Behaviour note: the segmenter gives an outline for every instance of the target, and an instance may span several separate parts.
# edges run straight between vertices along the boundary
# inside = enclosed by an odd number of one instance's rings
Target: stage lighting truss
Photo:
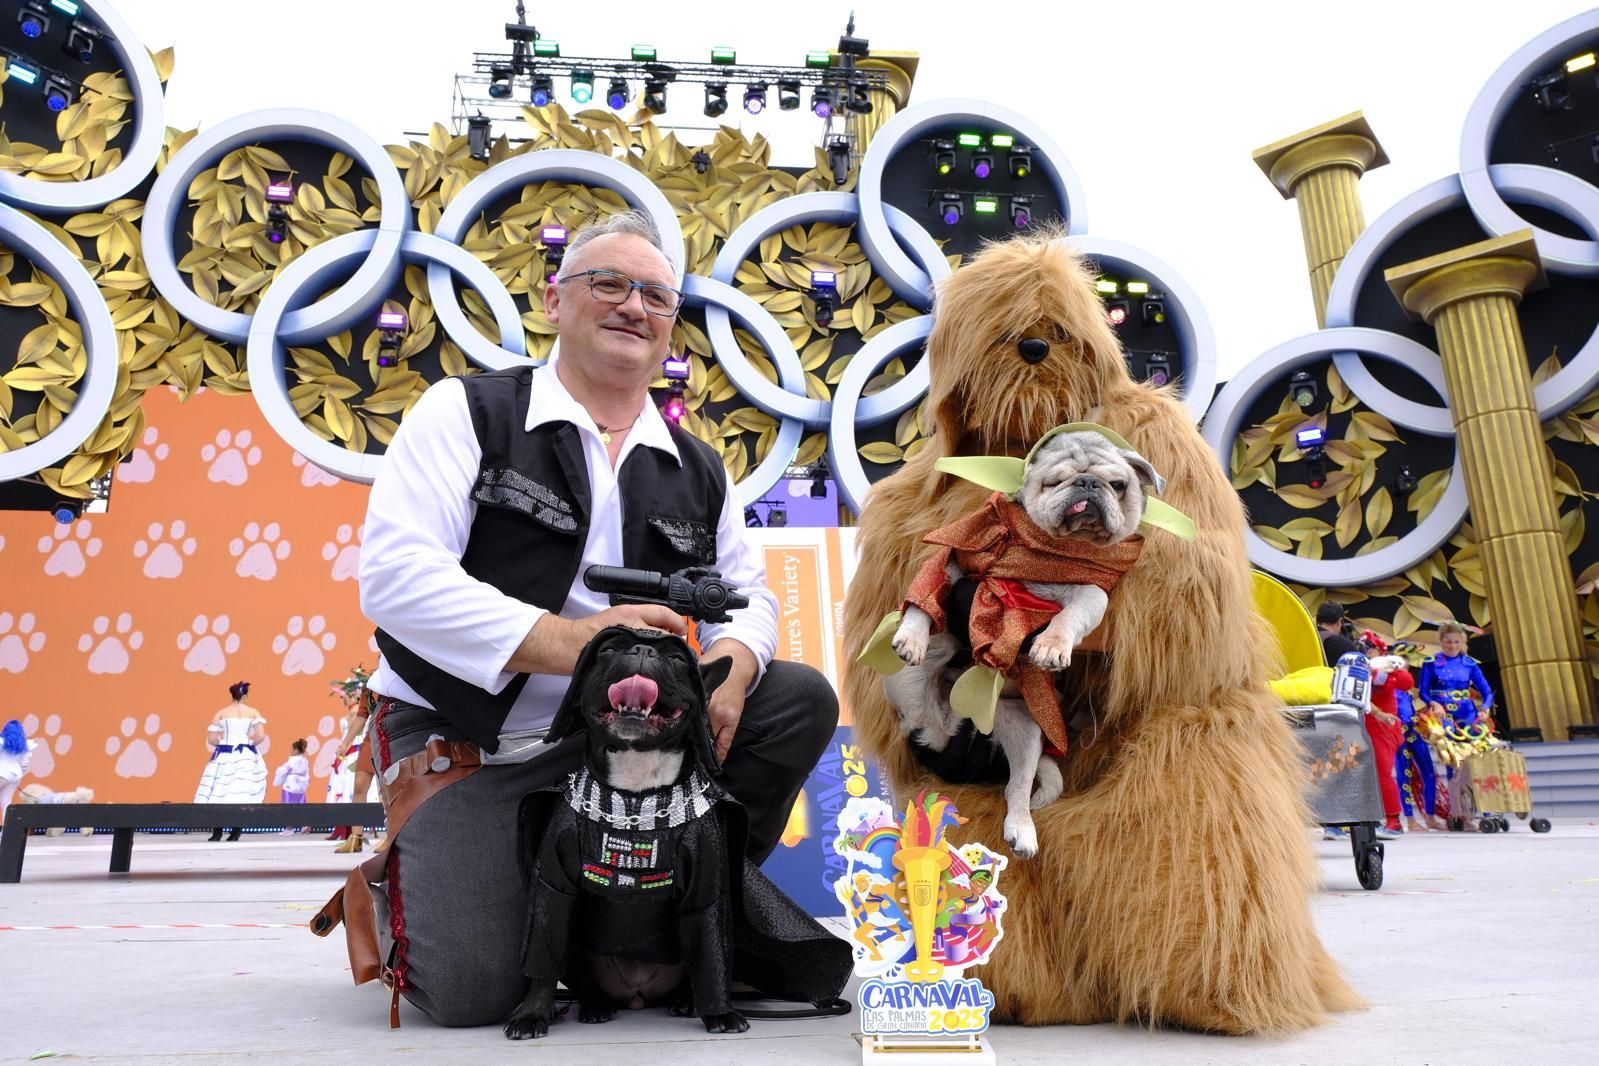
[[[1028,227],[1036,216],[1037,203],[1043,198],[1039,196],[986,191],[944,190],[927,190],[934,211],[946,225],[956,225],[966,216],[968,205],[972,214],[980,219],[1007,217],[1014,228],[1021,229]]]
[[[0,56],[6,57],[6,81],[37,88],[48,110],[52,112],[61,112],[77,101],[85,90],[81,82],[67,73],[39,63],[31,57],[7,48],[0,47]]]

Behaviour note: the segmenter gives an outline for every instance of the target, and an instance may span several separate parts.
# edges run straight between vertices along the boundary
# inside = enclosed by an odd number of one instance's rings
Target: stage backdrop
[[[189,801],[206,760],[205,726],[235,680],[251,681],[250,701],[268,720],[264,755],[271,770],[285,760],[295,737],[308,739],[315,776],[309,798],[320,800],[336,745],[340,706],[328,685],[355,664],[376,665],[371,625],[360,614],[356,578],[367,490],[307,465],[265,425],[254,402],[204,391],[185,403],[165,387],[146,397],[148,426],[132,458],[118,467],[110,511],[63,526],[42,512],[0,512],[0,720],[16,716],[39,744],[29,779],[62,790],[86,784],[104,801]],[[812,665],[838,680],[843,592],[855,562],[849,529],[751,529],[765,546],[769,582],[780,603],[778,656]],[[878,787],[850,746],[847,709],[838,738],[795,811],[775,868],[789,889],[819,914],[838,910],[818,875],[825,869],[823,841],[846,798]]]

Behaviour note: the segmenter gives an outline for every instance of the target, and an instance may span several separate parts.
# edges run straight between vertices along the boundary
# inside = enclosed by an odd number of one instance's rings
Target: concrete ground
[[[197,835],[138,837],[130,876],[106,876],[110,837],[32,838],[21,884],[0,886],[0,1061],[335,1063],[365,1061],[476,1063],[558,1055],[612,1064],[712,1062],[859,1063],[853,1018],[789,1022],[756,1021],[742,1037],[709,1037],[696,1024],[652,1011],[628,1013],[602,1028],[562,1022],[538,1044],[508,1044],[496,1029],[442,1030],[403,1006],[403,1029],[386,1029],[386,991],[350,985],[341,943],[316,940],[302,926],[352,864],[321,840],[274,835],[212,845]],[[1518,822],[1509,836],[1426,833],[1389,844],[1386,885],[1377,893],[1359,890],[1347,844],[1317,841],[1326,887],[1313,902],[1322,936],[1373,1007],[1306,1034],[1281,1039],[1232,1038],[1111,1026],[993,1030],[989,1037],[1001,1063],[1417,1063],[1594,1062],[1599,968],[1599,825],[1573,818],[1538,837]]]

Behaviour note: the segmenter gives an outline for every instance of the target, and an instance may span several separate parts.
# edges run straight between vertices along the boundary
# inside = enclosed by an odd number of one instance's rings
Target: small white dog
[[[1159,492],[1163,481],[1146,459],[1093,430],[1061,432],[1042,441],[1029,459],[1016,501],[1036,528],[1055,540],[1073,539],[1104,548],[1134,538],[1145,515],[1145,486]],[[900,712],[903,731],[931,750],[942,751],[960,727],[960,718],[950,705],[948,667],[960,649],[948,633],[932,634],[933,619],[925,610],[909,605],[893,638],[893,649],[909,668],[884,677],[885,694]],[[1059,764],[1044,755],[1044,734],[1013,677],[1008,675],[995,708],[992,738],[1004,751],[1010,768],[1004,837],[1016,855],[1026,859],[1037,853],[1037,834],[1030,811],[1057,799],[1063,786]],[[1034,638],[1027,658],[1043,671],[1058,672],[1069,666],[1074,649],[1104,618],[1109,593],[1098,584],[1061,584],[1024,581],[1027,592],[1060,608]],[[945,566],[949,585],[965,577],[985,577],[963,572],[955,551]],[[1005,551],[1038,551],[1020,544]],[[1018,568],[1028,570],[1027,558],[1017,559]]]

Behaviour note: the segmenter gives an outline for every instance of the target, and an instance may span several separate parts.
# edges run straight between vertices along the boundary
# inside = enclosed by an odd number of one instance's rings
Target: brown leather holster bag
[[[346,931],[346,943],[355,985],[378,979],[391,989],[390,1028],[399,1028],[398,1000],[400,988],[391,964],[380,956],[378,917],[372,894],[387,880],[389,850],[366,859],[350,871],[346,882],[308,923],[312,933],[325,938],[343,921]],[[482,767],[479,747],[464,741],[448,741],[435,738],[423,749],[397,762],[392,782],[378,775],[380,797],[385,811],[387,836],[390,849],[411,814],[438,792],[474,773]]]

